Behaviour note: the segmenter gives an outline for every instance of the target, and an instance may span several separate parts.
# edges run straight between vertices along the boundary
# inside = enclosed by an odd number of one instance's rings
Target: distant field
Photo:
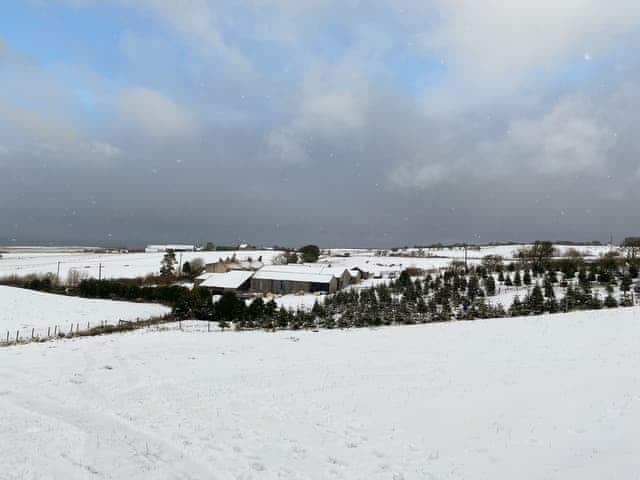
[[[163,253],[139,253],[117,254],[74,253],[30,252],[20,253],[9,253],[0,258],[0,278],[12,275],[24,276],[32,274],[57,274],[59,264],[61,281],[65,281],[71,271],[76,271],[85,276],[96,278],[100,275],[104,278],[131,278],[142,277],[152,274],[159,274]],[[235,254],[238,260],[245,260],[250,257],[255,260],[262,256],[263,262],[268,263],[280,252],[270,250],[258,251],[247,251],[243,250],[224,252],[186,252],[181,255],[183,263],[200,257],[207,263],[212,263]],[[176,253],[178,260],[181,254]]]
[[[16,275],[22,277],[32,274],[57,274],[59,269],[60,280],[64,282],[71,271],[79,272],[81,276],[89,278],[131,278],[142,277],[152,274],[159,274],[163,253],[146,253],[110,254],[82,253],[82,247],[55,248],[53,252],[49,247],[30,247],[4,254],[0,261],[0,278]],[[440,249],[423,249],[424,257],[409,257],[405,255],[417,254],[418,249],[409,249],[389,252],[389,256],[375,256],[376,249],[331,249],[332,256],[322,258],[322,262],[328,262],[335,266],[343,266],[348,269],[357,268],[376,274],[394,273],[410,267],[422,268],[426,270],[444,268],[454,259],[464,259],[464,249],[457,247]],[[199,257],[209,264],[236,254],[238,260],[257,259],[262,258],[263,263],[268,264],[281,252],[270,250],[252,251],[241,250],[225,252],[186,252],[181,255],[183,263]],[[503,256],[507,260],[514,258],[521,245],[505,245],[467,249],[467,257],[470,263],[477,263],[485,256],[490,254]],[[570,246],[556,245],[560,255],[572,248],[588,256],[596,257],[611,250],[610,246]]]

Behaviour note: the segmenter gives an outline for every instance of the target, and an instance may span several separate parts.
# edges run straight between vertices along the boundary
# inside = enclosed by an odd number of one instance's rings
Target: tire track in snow
[[[89,435],[96,432],[106,433],[108,437],[105,445],[93,450],[94,464],[78,460],[72,460],[72,456],[63,451],[60,455],[68,459],[77,467],[81,467],[102,478],[121,478],[132,475],[130,471],[125,476],[118,472],[118,458],[126,456],[129,461],[133,456],[136,464],[136,472],[147,472],[137,478],[148,478],[149,473],[171,471],[177,478],[188,479],[215,479],[216,475],[211,469],[175,446],[171,442],[138,427],[115,414],[93,409],[89,409],[85,411],[74,409],[63,404],[40,398],[36,400],[31,396],[19,393],[11,392],[0,397],[0,402],[21,410],[48,418]],[[117,450],[126,444],[124,451]]]

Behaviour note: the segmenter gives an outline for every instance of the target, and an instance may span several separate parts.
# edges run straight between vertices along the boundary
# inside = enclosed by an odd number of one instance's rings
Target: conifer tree
[[[547,298],[555,298],[555,294],[552,282],[550,278],[551,277],[545,277],[544,282],[544,296]]]
[[[166,277],[173,277],[175,274],[175,268],[176,258],[174,250],[168,250],[165,254],[161,263],[161,267],[160,272],[161,276]]]
[[[494,296],[496,293],[496,284],[493,275],[489,275],[486,280],[485,283],[486,292],[487,296]]]
[[[509,310],[509,314],[513,317],[515,317],[521,315],[522,309],[522,305],[520,299],[518,295],[516,295],[513,300],[512,304]]]
[[[604,306],[608,308],[614,308],[618,307],[618,303],[614,296],[613,296],[612,292],[609,292],[604,302]]]
[[[516,287],[518,287],[522,286],[522,280],[520,274],[520,270],[516,271],[513,283]]]
[[[533,289],[529,298],[529,309],[535,314],[542,314],[544,311],[544,298],[542,290],[538,284],[536,284]]]
[[[557,301],[554,297],[549,297],[545,300],[544,307],[545,311],[549,312],[550,313],[556,313],[559,311],[560,307]]]

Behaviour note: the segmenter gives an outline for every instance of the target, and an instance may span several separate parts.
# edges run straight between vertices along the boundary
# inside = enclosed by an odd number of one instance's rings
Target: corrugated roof
[[[347,267],[334,266],[318,263],[316,264],[299,264],[277,265],[271,265],[263,267],[260,271],[283,272],[291,272],[293,271],[303,273],[310,273],[332,275],[336,277],[340,277],[347,271]]]
[[[225,273],[208,273],[197,278],[207,277],[200,285],[201,287],[227,289],[237,289],[253,276],[253,271],[248,271],[233,270]]]
[[[260,280],[269,280],[290,281],[299,282],[322,283],[330,283],[336,276],[329,274],[316,273],[312,271],[305,271],[304,269],[294,268],[286,268],[290,266],[280,266],[280,269],[272,270],[266,267],[258,271],[253,278]]]

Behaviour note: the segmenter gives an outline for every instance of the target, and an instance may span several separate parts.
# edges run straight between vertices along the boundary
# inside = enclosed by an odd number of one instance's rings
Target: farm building
[[[223,273],[228,272],[234,270],[258,270],[264,266],[261,261],[251,261],[247,260],[239,261],[230,261],[220,260],[214,263],[210,263],[205,265],[205,271],[209,273]]]
[[[313,271],[306,271],[295,266],[284,265],[276,269],[263,268],[256,273],[251,280],[251,290],[255,292],[264,293],[287,294],[302,292],[308,293],[315,292],[335,293],[339,287],[339,281],[334,275],[325,273],[317,273]]]
[[[225,273],[230,271],[230,264],[222,260],[220,260],[214,263],[210,263],[205,265],[205,271],[208,273]]]
[[[315,263],[313,264],[301,264],[273,265],[264,267],[261,271],[265,272],[269,271],[274,272],[282,271],[287,272],[309,273],[325,275],[331,275],[335,277],[337,281],[337,289],[339,290],[348,287],[350,284],[355,283],[352,274],[345,267],[335,267],[330,264],[322,263]]]
[[[208,289],[214,294],[220,294],[228,291],[247,292],[251,285],[251,279],[254,273],[253,271],[234,270],[223,273],[205,273],[196,278],[196,283],[199,287]]]
[[[351,283],[358,283],[365,278],[366,278],[366,274],[360,269],[356,267],[348,271],[351,276]]]
[[[150,245],[145,248],[145,253],[165,253],[171,250],[175,252],[192,252],[196,250],[195,245],[179,245]]]

